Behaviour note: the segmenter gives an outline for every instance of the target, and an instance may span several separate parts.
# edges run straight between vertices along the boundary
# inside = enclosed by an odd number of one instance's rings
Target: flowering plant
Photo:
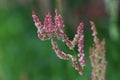
[[[77,31],[73,39],[74,40],[70,40],[66,34],[65,34],[63,30],[64,26],[64,23],[62,19],[62,16],[59,14],[57,9],[55,9],[55,13],[54,22],[53,24],[51,13],[50,15],[50,12],[45,16],[44,23],[41,23],[36,15],[34,11],[32,11],[32,16],[35,23],[35,25],[37,28],[38,37],[42,40],[51,40],[51,43],[53,47],[53,49],[58,57],[61,59],[62,59],[66,60],[71,59],[73,66],[79,73],[81,75],[83,75],[83,69],[86,64],[84,51],[84,37],[83,30],[84,26],[83,22],[80,22],[80,23],[77,28]],[[99,60],[97,56],[94,61],[93,59],[95,59],[92,57],[99,54],[96,53],[102,54],[98,57],[104,58],[104,52],[105,52],[104,45],[104,41],[100,43],[99,40],[96,35],[97,35],[96,29],[93,22],[92,21],[90,22],[92,27],[90,28],[93,30],[93,34],[94,38],[95,46],[92,46],[94,47],[90,49],[90,59],[92,64],[93,70],[92,74],[97,75],[93,72],[95,71],[94,68],[95,68],[94,64],[99,65],[100,65],[103,67],[102,68],[104,67],[104,70],[105,70],[105,66],[104,66],[103,65],[106,63],[105,60],[106,59],[102,60],[104,62],[100,62],[96,63],[95,60]],[[77,56],[71,55],[72,54],[67,54],[59,49],[59,48],[55,39],[55,37],[58,37],[62,39],[62,41],[66,43],[66,45],[70,48],[68,49],[74,50],[74,47],[77,46],[78,48],[78,52]],[[102,77],[100,80],[104,80]],[[97,79],[91,79],[94,80],[99,80]],[[104,50],[103,52],[99,50]],[[102,46],[103,48],[101,48]],[[102,55],[103,55],[102,57],[101,55]],[[103,72],[102,74],[104,74]],[[99,76],[98,74],[97,76]]]

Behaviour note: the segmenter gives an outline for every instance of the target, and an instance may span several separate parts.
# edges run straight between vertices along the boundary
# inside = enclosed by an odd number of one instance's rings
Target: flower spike
[[[69,40],[69,37],[65,34],[63,30],[64,26],[64,23],[62,17],[59,13],[57,9],[55,9],[55,12],[54,23],[53,23],[51,14],[50,13],[49,11],[48,13],[45,17],[43,25],[42,24],[39,20],[34,11],[32,11],[32,13],[33,21],[34,21],[38,31],[37,30],[38,36],[41,40],[51,39],[51,42],[53,49],[58,57],[61,59],[62,59],[66,60],[71,59],[73,66],[79,73],[81,76],[83,73],[83,72],[81,68],[82,67],[84,67],[86,63],[84,57],[85,56],[84,53],[84,36],[83,32],[84,24],[81,22],[78,27],[77,30],[77,31],[74,38],[72,39],[74,40]],[[68,49],[74,50],[74,48],[77,44],[78,48],[78,57],[75,57],[75,55],[67,54],[59,49],[59,48],[56,41],[55,42],[55,37],[58,37],[62,39],[62,41],[66,43],[66,45],[70,48]],[[77,59],[78,58],[80,59]]]

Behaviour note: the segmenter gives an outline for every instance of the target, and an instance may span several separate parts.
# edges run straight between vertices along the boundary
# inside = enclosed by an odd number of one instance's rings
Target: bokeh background
[[[120,80],[120,0],[0,0],[0,80],[90,80],[91,74],[91,67],[89,57],[89,48],[92,44],[93,42],[93,38],[91,35],[91,33],[89,21],[92,20],[95,22],[97,29],[99,38],[102,40],[104,37],[106,40],[106,59],[108,63],[107,65],[106,76],[106,80]],[[56,55],[52,48],[50,41],[41,41],[37,36],[37,30],[32,19],[31,12],[33,9],[39,17],[42,22],[44,19],[45,14],[49,11],[51,12],[54,17],[54,8],[58,8],[64,19],[65,26],[64,30],[69,37],[71,39],[72,39],[76,31],[76,29],[80,21],[83,21],[85,24],[85,52],[87,63],[83,76],[79,76],[78,72],[72,67],[72,65],[71,61],[68,61],[60,60]],[[60,41],[58,41],[59,47],[64,51],[67,53],[70,53],[69,49],[67,48],[65,44]]]

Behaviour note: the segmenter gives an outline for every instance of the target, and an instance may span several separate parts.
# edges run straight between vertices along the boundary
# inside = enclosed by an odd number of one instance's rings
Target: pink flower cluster
[[[42,40],[49,39],[58,35],[63,32],[64,23],[63,22],[61,15],[59,14],[57,9],[56,8],[55,12],[54,25],[53,23],[51,14],[49,11],[48,13],[45,17],[44,22],[42,25],[41,23],[36,15],[34,11],[32,11],[32,16],[36,26],[38,30],[38,37]]]
[[[53,23],[51,14],[50,13],[49,11],[48,13],[45,17],[43,25],[39,20],[34,11],[32,11],[32,16],[35,23],[35,25],[37,28],[38,37],[42,40],[51,39],[51,43],[53,47],[53,49],[58,57],[61,59],[67,60],[70,59],[72,60],[73,66],[79,73],[81,76],[83,73],[83,69],[82,71],[81,67],[84,67],[86,63],[85,60],[84,55],[85,57],[84,50],[84,36],[83,32],[84,24],[81,22],[78,27],[77,30],[77,32],[74,37],[73,40],[69,40],[68,36],[64,33],[63,29],[64,27],[64,23],[62,19],[62,16],[59,14],[57,8],[55,11],[54,23]],[[77,44],[78,48],[78,52],[79,52],[77,56],[77,57],[74,55],[67,54],[62,51],[59,49],[57,44],[55,40],[55,37],[58,37],[62,39],[62,41],[66,43],[66,45],[70,48],[68,49],[74,50],[74,48]],[[78,58],[80,59],[77,59]]]

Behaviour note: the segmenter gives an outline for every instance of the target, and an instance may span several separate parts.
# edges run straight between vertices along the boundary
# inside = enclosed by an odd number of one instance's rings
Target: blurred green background
[[[0,0],[0,80],[90,80],[91,72],[91,67],[89,57],[89,47],[92,45],[93,41],[92,39],[90,27],[89,20],[93,20],[95,23],[98,31],[98,35],[101,40],[104,38],[106,39],[106,59],[108,63],[107,65],[106,76],[106,80],[120,80],[120,57],[119,59],[120,53],[120,1],[118,0]],[[65,24],[65,28],[64,29],[69,38],[72,39],[76,31],[76,29],[80,21],[83,21],[85,24],[85,30],[84,32],[86,37],[85,38],[85,52],[87,63],[83,76],[79,76],[78,72],[72,67],[72,65],[71,61],[68,61],[60,60],[56,55],[52,48],[50,41],[41,41],[37,36],[37,30],[32,19],[31,13],[32,9],[35,10],[41,21],[45,20],[44,19],[45,14],[49,11],[51,12],[54,17],[54,9],[57,7],[63,16]],[[65,44],[60,41],[58,41],[59,46],[61,49],[67,53],[68,53],[72,52],[67,48]]]

